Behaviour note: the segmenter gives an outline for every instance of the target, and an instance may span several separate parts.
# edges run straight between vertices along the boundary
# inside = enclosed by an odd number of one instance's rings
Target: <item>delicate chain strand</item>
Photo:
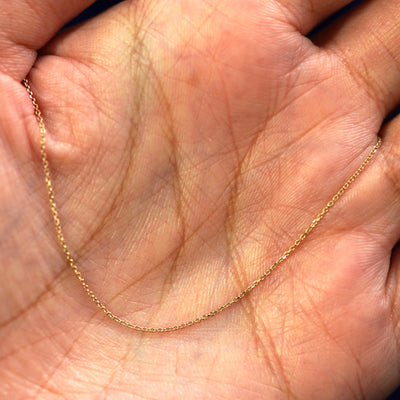
[[[162,327],[146,327],[133,324],[119,317],[110,311],[107,307],[94,293],[89,287],[77,266],[67,246],[62,230],[57,207],[55,200],[54,192],[46,150],[46,130],[44,122],[39,106],[28,82],[25,78],[23,83],[28,93],[33,105],[34,113],[37,119],[40,131],[40,147],[41,157],[50,206],[58,241],[62,249],[68,264],[71,268],[87,293],[94,303],[110,318],[121,325],[138,331],[158,333],[174,331],[188,327],[201,322],[220,313],[239,301],[262,282],[266,278],[282,263],[287,259],[306,238],[335,204],[366,167],[382,143],[381,138],[379,138],[376,144],[370,152],[362,164],[332,198],[313,221],[289,248],[261,275],[256,279],[246,288],[235,297],[226,303],[214,310],[194,319],[174,326]]]

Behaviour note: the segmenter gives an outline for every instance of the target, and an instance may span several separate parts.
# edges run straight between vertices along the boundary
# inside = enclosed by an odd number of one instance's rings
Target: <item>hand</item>
[[[313,0],[125,1],[95,19],[56,35],[61,26],[93,1],[16,1],[0,4],[0,108],[0,263],[2,282],[0,297],[0,393],[2,398],[135,399],[384,399],[400,382],[400,252],[396,245],[400,236],[400,117],[381,127],[383,121],[400,101],[400,12],[396,0],[372,0],[356,8],[310,40],[303,35],[350,0]],[[40,160],[38,128],[29,97],[20,82],[28,74],[47,126],[47,147],[58,207],[67,243],[90,287],[119,317],[144,326],[170,326],[195,318],[229,301],[272,264],[292,244],[362,162],[381,134],[384,142],[371,163],[310,236],[270,277],[232,308],[196,326],[166,334],[139,333],[112,322],[90,301],[60,252],[52,222]]]

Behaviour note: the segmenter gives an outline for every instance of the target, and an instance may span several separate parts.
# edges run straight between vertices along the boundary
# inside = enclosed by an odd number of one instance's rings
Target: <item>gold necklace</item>
[[[261,275],[235,297],[218,308],[192,320],[174,326],[162,327],[149,327],[136,325],[119,317],[109,310],[105,304],[99,299],[89,287],[76,264],[72,255],[67,246],[62,230],[58,211],[55,200],[53,184],[52,183],[46,149],[46,130],[43,118],[40,109],[29,84],[28,80],[24,78],[23,83],[27,91],[32,102],[35,116],[36,116],[40,132],[40,148],[42,163],[51,211],[59,244],[65,256],[67,263],[73,271],[86,292],[95,304],[110,318],[121,325],[137,331],[157,333],[167,332],[179,330],[199,323],[208,319],[220,313],[239,301],[262,282],[266,278],[282,263],[291,255],[319,223],[366,167],[382,143],[380,136],[377,142],[361,165],[332,198],[312,222],[288,249]]]

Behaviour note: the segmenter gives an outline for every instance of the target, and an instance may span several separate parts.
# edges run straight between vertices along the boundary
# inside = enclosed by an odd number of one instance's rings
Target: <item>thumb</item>
[[[0,72],[4,73],[19,81],[20,81],[26,76],[33,64],[36,58],[36,50],[42,47],[63,26],[70,20],[77,15],[96,0],[13,0],[11,1],[0,1]]]

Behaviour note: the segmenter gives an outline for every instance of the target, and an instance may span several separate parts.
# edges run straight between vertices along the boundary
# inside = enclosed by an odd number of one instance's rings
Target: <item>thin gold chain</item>
[[[55,200],[54,192],[46,149],[46,130],[42,114],[36,99],[26,78],[23,83],[28,93],[33,105],[34,113],[37,119],[40,131],[40,147],[41,157],[50,206],[58,241],[62,249],[68,264],[73,271],[88,295],[97,306],[110,318],[114,321],[128,328],[143,332],[161,333],[179,330],[199,323],[208,319],[218,314],[232,306],[244,297],[264,280],[295,251],[335,204],[366,167],[383,141],[379,137],[377,142],[361,165],[332,198],[312,222],[288,249],[261,275],[235,297],[218,308],[192,320],[174,326],[162,327],[152,327],[140,326],[127,321],[119,317],[109,310],[105,304],[99,299],[89,287],[76,264],[72,255],[67,246],[65,238],[62,230],[58,211]]]

